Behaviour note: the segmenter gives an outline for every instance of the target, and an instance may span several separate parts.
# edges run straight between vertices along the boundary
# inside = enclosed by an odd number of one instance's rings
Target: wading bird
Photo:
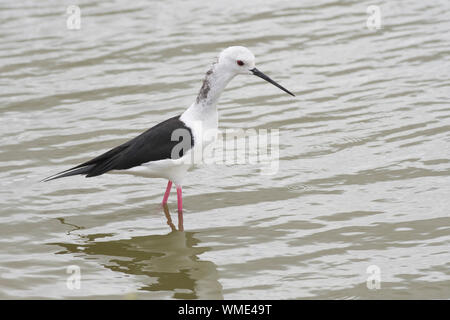
[[[190,156],[189,152],[194,152],[195,148],[204,147],[211,143],[215,139],[206,139],[203,133],[207,130],[218,130],[218,121],[217,102],[222,92],[230,81],[237,75],[241,74],[248,75],[254,75],[263,79],[293,96],[295,95],[274,81],[255,67],[255,58],[249,49],[241,46],[231,46],[221,52],[217,60],[207,72],[198,95],[190,107],[181,115],[173,117],[158,124],[132,139],[86,162],[47,178],[42,181],[47,181],[75,175],[83,175],[87,177],[98,176],[111,171],[128,169],[152,177],[169,179],[162,203],[165,207],[174,181],[176,188],[179,219],[182,219],[182,181],[191,165],[185,158]],[[185,135],[178,135],[179,138],[183,137],[183,148],[179,148],[180,139],[174,139],[174,134],[177,130],[187,134],[188,140]]]

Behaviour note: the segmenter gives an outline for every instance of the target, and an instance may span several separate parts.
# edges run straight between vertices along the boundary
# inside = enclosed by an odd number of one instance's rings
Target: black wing
[[[70,169],[66,170],[43,180],[48,181],[64,177],[81,174],[87,177],[97,176],[112,170],[119,170],[128,169],[142,164],[148,162],[166,159],[178,158],[183,156],[183,154],[193,147],[194,143],[192,132],[180,119],[180,115],[164,121],[149,129],[140,135],[110,150],[95,158]],[[191,142],[183,143],[179,151],[172,155],[172,151],[176,145],[180,143],[188,134]],[[174,138],[179,138],[179,140],[172,141],[172,133],[178,129],[186,130],[180,132],[180,136],[175,134]]]

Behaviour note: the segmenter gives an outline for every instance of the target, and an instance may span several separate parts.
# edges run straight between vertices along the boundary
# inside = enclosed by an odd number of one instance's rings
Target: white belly
[[[148,162],[138,166],[125,170],[114,171],[114,173],[129,174],[135,176],[147,177],[152,178],[162,178],[170,180],[177,184],[181,185],[190,165],[182,162],[183,158],[175,160],[169,159]]]

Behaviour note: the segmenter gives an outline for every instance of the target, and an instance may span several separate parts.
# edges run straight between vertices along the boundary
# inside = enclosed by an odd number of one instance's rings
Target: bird
[[[122,170],[141,173],[151,178],[164,178],[168,180],[162,203],[166,207],[173,183],[175,183],[177,195],[177,206],[179,220],[183,218],[182,187],[187,171],[192,165],[191,161],[186,160],[192,158],[192,154],[214,142],[217,137],[206,136],[203,132],[218,132],[218,116],[217,103],[221,94],[230,81],[237,75],[254,75],[272,84],[290,95],[295,96],[294,94],[273,80],[255,67],[255,56],[248,48],[241,46],[231,46],[222,51],[206,73],[200,90],[195,100],[182,114],[170,118],[154,126],[132,139],[90,160],[41,180],[45,182],[75,175],[83,175],[87,177],[94,177],[102,175],[108,172],[115,172]]]

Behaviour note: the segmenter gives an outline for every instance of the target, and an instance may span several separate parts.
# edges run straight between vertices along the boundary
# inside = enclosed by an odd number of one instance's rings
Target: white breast
[[[193,104],[181,115],[180,120],[182,121],[191,129],[194,140],[194,148],[198,147],[201,145],[204,147],[215,141],[217,137],[218,129],[218,114],[216,106],[205,106]]]

